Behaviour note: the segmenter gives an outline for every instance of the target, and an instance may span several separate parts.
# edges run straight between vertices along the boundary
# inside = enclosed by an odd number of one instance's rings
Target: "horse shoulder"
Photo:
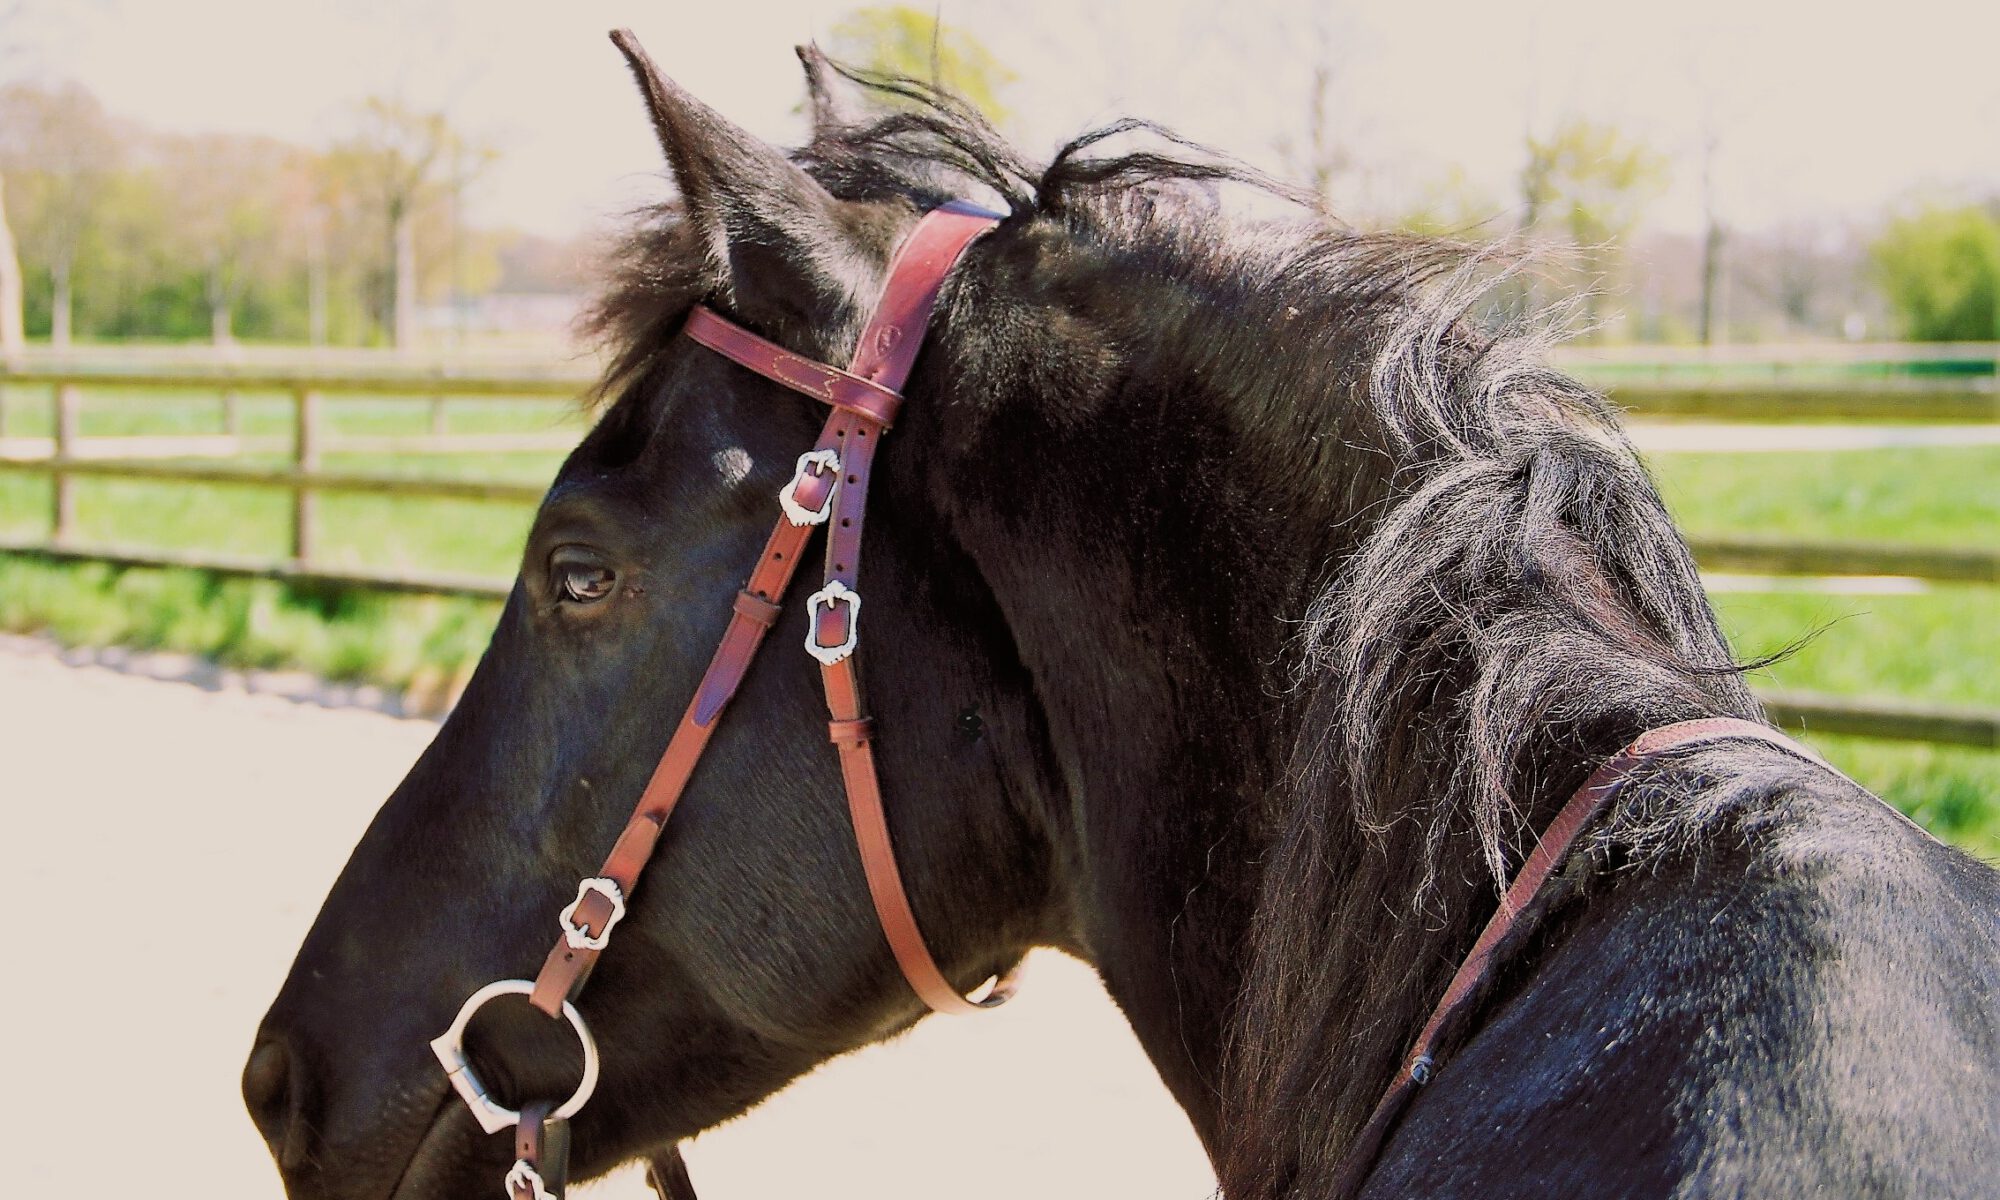
[[[1364,1193],[1365,1197],[1654,1196],[2000,1197],[2000,872],[1936,841],[1859,788],[1803,767],[1701,852],[1614,873],[1526,955],[1474,1037],[1436,1074],[1389,1143]]]

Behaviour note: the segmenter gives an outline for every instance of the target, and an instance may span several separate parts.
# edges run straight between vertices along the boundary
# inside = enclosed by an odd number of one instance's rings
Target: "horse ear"
[[[860,124],[865,114],[857,90],[834,66],[826,54],[814,42],[794,47],[805,73],[813,128],[815,138],[827,132]]]
[[[765,298],[795,311],[807,296],[839,300],[845,293],[839,269],[848,260],[835,198],[780,151],[740,129],[661,75],[629,29],[613,31],[611,39],[625,56],[643,94],[689,220],[699,228],[728,300],[741,307]]]

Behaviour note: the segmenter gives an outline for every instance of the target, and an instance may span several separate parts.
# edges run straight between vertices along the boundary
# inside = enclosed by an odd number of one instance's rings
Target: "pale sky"
[[[1268,167],[1278,138],[1302,130],[1307,80],[1324,29],[1338,75],[1335,124],[1360,164],[1343,195],[1354,203],[1397,204],[1456,168],[1498,207],[1512,202],[1523,134],[1573,113],[1614,122],[1674,159],[1672,187],[1645,213],[1648,228],[1689,231],[1699,227],[1697,151],[1705,121],[1718,131],[1717,188],[1725,218],[1744,228],[1795,220],[1868,220],[1916,194],[2000,190],[2000,6],[1963,0],[1908,0],[1892,5],[1705,0],[1627,5],[1601,0],[1495,0],[1473,3],[1162,0],[944,0],[933,7],[977,36],[1020,77],[1005,93],[1020,143],[1038,157],[1081,128],[1130,112]],[[729,6],[567,0],[18,0],[18,14],[1,34],[7,75],[83,81],[114,111],[166,130],[244,130],[321,143],[336,133],[353,102],[374,91],[447,110],[459,124],[496,142],[505,155],[473,199],[475,219],[561,236],[608,219],[654,189],[659,160],[634,89],[604,31],[631,25],[664,71],[745,127],[776,141],[799,140],[802,85],[791,45],[826,33],[853,3],[753,0]]]

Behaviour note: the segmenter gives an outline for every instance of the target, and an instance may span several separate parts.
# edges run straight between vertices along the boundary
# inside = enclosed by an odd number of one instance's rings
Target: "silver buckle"
[[[816,476],[838,476],[841,466],[838,454],[834,449],[817,449],[801,455],[797,461],[794,476],[778,493],[779,502],[788,520],[795,526],[806,526],[824,523],[830,516],[835,488],[829,490],[826,500],[818,510],[805,509],[797,500],[797,489],[806,477],[809,471]]]
[[[603,877],[591,877],[580,881],[576,898],[562,910],[559,919],[565,940],[571,948],[601,951],[607,946],[612,929],[625,914],[625,904],[620,887],[614,880]],[[587,896],[593,892],[600,894],[610,901],[612,908],[602,930],[594,936],[584,927],[575,922],[575,914]]]
[[[463,1049],[464,1034],[474,1014],[489,1001],[505,994],[531,995],[535,985],[529,980],[501,980],[482,987],[466,1001],[450,1028],[429,1043],[454,1089],[469,1107],[484,1132],[490,1134],[518,1125],[521,1113],[501,1106],[488,1095],[484,1085],[476,1076]],[[576,1007],[566,1000],[561,1011],[578,1037],[583,1053],[583,1075],[573,1095],[550,1114],[550,1120],[570,1119],[587,1103],[597,1085],[600,1066],[598,1047]]]
[[[835,665],[852,654],[858,644],[858,614],[862,598],[854,591],[834,579],[809,597],[807,603],[807,631],[805,646],[808,653],[824,665]],[[822,606],[831,611],[839,602],[848,605],[846,638],[837,646],[826,646],[817,641],[817,612]]]
[[[508,1173],[504,1185],[508,1200],[516,1200],[517,1190],[524,1187],[528,1189],[532,1200],[561,1200],[558,1196],[548,1190],[546,1183],[534,1166],[523,1159],[518,1159]]]

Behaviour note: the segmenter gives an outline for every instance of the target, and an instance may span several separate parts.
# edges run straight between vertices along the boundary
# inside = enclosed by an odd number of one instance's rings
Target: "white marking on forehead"
[[[726,486],[734,486],[746,479],[752,468],[752,459],[746,451],[737,447],[730,447],[712,454],[712,463]]]

